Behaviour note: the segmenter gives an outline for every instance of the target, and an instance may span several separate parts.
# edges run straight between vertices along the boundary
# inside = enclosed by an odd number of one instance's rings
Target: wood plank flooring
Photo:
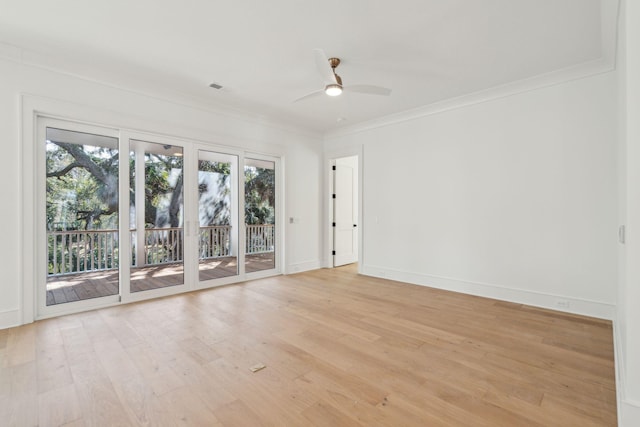
[[[266,426],[616,426],[616,408],[611,322],[357,275],[353,265],[255,281],[46,320],[0,332],[0,423],[4,426],[113,426],[117,425]],[[260,362],[267,367],[253,374],[248,368]]]

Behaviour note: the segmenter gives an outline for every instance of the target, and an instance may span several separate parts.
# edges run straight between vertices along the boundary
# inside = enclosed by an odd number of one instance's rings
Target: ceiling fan
[[[328,58],[322,49],[314,49],[314,55],[317,69],[325,84],[324,89],[319,90],[312,92],[297,99],[293,102],[297,102],[308,98],[315,97],[325,94],[334,97],[342,94],[342,91],[374,95],[389,96],[391,93],[391,89],[378,86],[362,84],[343,86],[341,77],[336,73],[336,69],[340,64],[340,59],[334,57]]]

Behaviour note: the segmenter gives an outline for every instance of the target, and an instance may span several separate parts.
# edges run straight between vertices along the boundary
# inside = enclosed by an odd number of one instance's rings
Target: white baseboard
[[[620,334],[620,329],[617,317],[618,313],[616,311],[616,317],[613,322],[613,336],[614,356],[614,360],[616,391],[617,413],[619,426],[623,426],[621,421],[622,415],[622,403],[624,399],[625,391],[625,373],[624,354],[622,350],[622,338]]]
[[[22,321],[22,318],[20,310],[10,310],[6,311],[0,312],[0,329],[5,329],[21,325]]]
[[[616,377],[616,387],[618,407],[618,427],[633,427],[640,426],[640,402],[636,402],[626,398],[626,378],[624,354],[622,350],[622,340],[621,333],[618,322],[614,320],[613,324],[614,342],[615,367]]]
[[[619,427],[635,427],[640,426],[640,402],[633,402],[623,399],[620,406],[620,411],[618,415],[618,423]]]
[[[498,285],[467,281],[458,279],[415,273],[368,265],[363,265],[361,274],[382,278],[457,292],[533,306],[603,319],[614,320],[615,305],[581,299],[504,287]],[[559,302],[563,302],[565,306],[559,306]]]
[[[318,269],[323,267],[323,262],[320,260],[310,260],[312,261],[307,261],[299,263],[291,264],[287,265],[286,268],[285,274],[291,274]]]

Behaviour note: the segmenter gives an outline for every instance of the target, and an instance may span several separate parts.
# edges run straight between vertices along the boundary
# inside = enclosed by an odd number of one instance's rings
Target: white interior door
[[[357,156],[336,159],[334,170],[334,224],[333,228],[334,232],[334,266],[338,266],[356,262],[358,258],[357,237],[357,220],[358,216],[357,209],[357,172],[358,160]]]

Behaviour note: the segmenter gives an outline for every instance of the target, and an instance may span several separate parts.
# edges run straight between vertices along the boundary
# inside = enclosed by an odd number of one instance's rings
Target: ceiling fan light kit
[[[324,89],[315,91],[295,100],[297,102],[309,98],[324,94],[333,97],[341,95],[343,91],[354,92],[372,95],[376,95],[389,96],[391,93],[391,89],[370,85],[351,85],[344,87],[340,76],[336,72],[336,68],[341,64],[341,59],[334,57],[328,59],[323,50],[319,49],[314,49],[314,53],[317,70],[325,83]]]
[[[328,62],[331,67],[332,72],[335,83],[328,84],[325,88],[325,93],[329,96],[339,96],[343,90],[342,85],[342,81],[339,75],[336,74],[335,69],[340,63],[340,58],[329,58]]]
[[[343,90],[341,85],[337,84],[330,84],[325,87],[325,93],[329,96],[337,96],[341,94]]]

